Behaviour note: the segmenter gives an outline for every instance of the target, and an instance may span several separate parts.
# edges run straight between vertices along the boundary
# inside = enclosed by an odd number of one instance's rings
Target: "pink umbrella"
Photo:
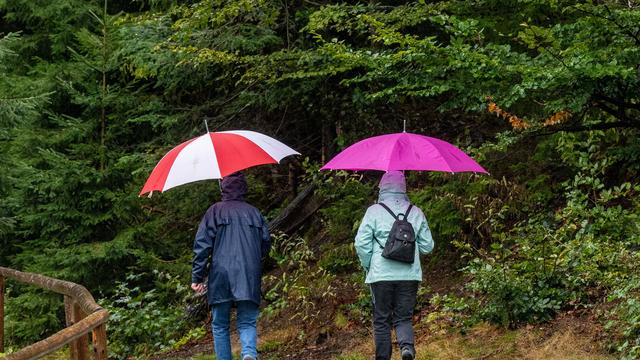
[[[372,137],[360,141],[348,147],[323,166],[320,170],[379,170],[383,171],[396,170],[426,170],[431,171],[488,173],[484,168],[455,146],[442,140],[417,134],[403,132]]]
[[[172,149],[159,161],[146,182],[140,194],[156,191],[164,191],[182,184],[208,179],[219,179],[234,172],[262,164],[279,163],[282,158],[299,153],[282,143],[266,135],[251,131],[238,130],[234,131],[212,132],[189,140]]]

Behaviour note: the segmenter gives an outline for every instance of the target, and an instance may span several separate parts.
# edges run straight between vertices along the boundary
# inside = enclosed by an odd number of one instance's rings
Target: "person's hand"
[[[198,293],[202,293],[206,291],[206,285],[203,283],[193,283],[192,282],[191,287],[194,291]]]

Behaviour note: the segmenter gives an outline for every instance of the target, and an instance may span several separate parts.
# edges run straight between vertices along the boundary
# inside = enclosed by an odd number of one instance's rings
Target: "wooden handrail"
[[[55,351],[68,344],[71,345],[70,355],[72,360],[87,360],[87,353],[86,348],[87,343],[86,338],[88,334],[92,332],[93,346],[93,358],[97,360],[107,360],[106,341],[106,323],[110,314],[98,305],[87,289],[77,284],[37,274],[21,272],[10,268],[0,267],[0,352],[3,352],[4,344],[4,327],[3,323],[4,311],[4,279],[9,278],[61,294],[65,296],[65,310],[67,321],[67,327],[47,338],[1,358],[7,360],[20,360],[35,359]]]

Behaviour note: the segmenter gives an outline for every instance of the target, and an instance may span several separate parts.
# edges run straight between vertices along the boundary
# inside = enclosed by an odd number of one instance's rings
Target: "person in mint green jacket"
[[[365,283],[370,284],[374,309],[373,314],[374,338],[376,350],[376,360],[390,360],[392,355],[391,330],[393,324],[403,360],[414,360],[415,350],[412,316],[416,301],[418,287],[422,277],[422,273],[419,255],[431,252],[434,244],[427,221],[421,209],[413,206],[407,218],[414,230],[416,243],[415,259],[412,264],[382,258],[382,251],[395,219],[380,203],[384,203],[394,214],[405,214],[410,204],[406,191],[406,185],[403,173],[399,171],[389,171],[383,175],[378,188],[380,188],[378,202],[368,208],[362,220],[355,238],[355,248],[361,263],[366,272]]]

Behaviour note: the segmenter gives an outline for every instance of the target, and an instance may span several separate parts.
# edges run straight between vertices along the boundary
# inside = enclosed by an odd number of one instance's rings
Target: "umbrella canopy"
[[[211,132],[184,142],[171,150],[161,159],[152,172],[139,195],[154,191],[164,191],[182,184],[208,179],[218,179],[233,173],[253,166],[280,162],[282,158],[299,153],[279,141],[260,133],[243,130]]]
[[[383,171],[398,170],[420,170],[450,172],[466,172],[487,173],[487,171],[471,158],[455,146],[442,140],[417,134],[403,132],[372,137],[360,141],[348,147],[323,166],[320,170],[379,170]]]

